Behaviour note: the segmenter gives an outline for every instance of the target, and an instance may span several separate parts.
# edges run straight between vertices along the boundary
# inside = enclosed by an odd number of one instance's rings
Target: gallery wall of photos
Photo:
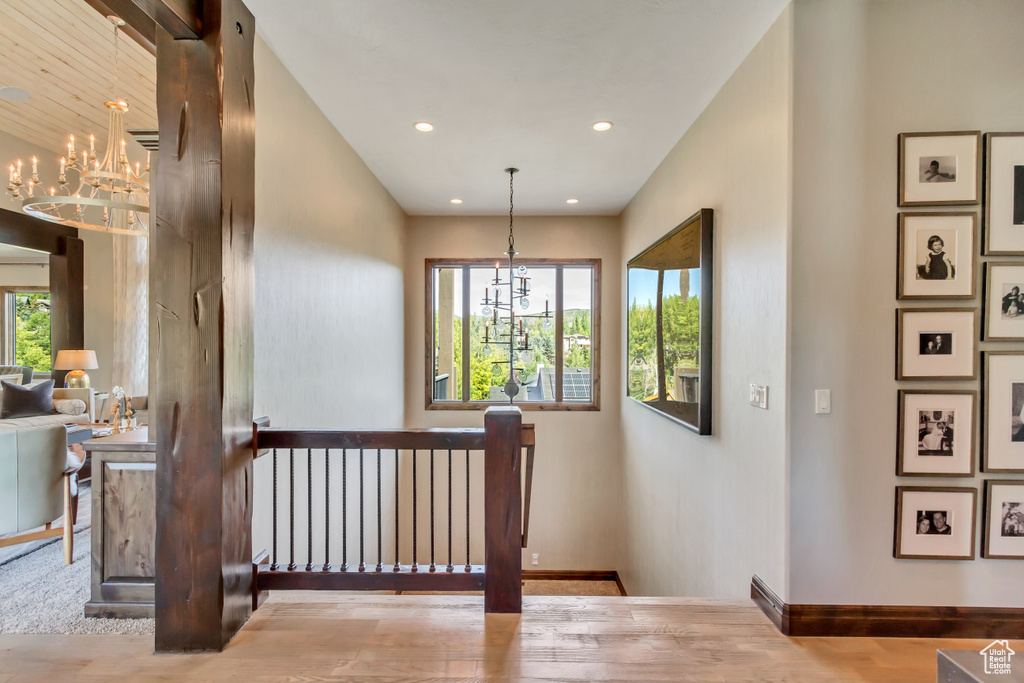
[[[899,134],[897,247],[896,378],[898,383],[897,477],[948,477],[950,486],[896,486],[894,556],[903,559],[974,560],[978,534],[983,559],[1024,559],[1024,132],[951,131]]]

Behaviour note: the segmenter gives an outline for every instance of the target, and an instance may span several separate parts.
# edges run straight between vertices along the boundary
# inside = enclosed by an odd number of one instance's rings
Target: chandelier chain
[[[118,26],[115,22],[113,26],[114,32],[114,46],[115,50],[114,61],[114,91],[113,95],[115,100],[120,97],[119,88],[119,43]]]
[[[509,173],[510,177],[510,200],[509,221],[510,219],[509,228],[509,251],[514,251],[513,215],[514,201],[514,191],[513,180],[515,171],[510,169]]]

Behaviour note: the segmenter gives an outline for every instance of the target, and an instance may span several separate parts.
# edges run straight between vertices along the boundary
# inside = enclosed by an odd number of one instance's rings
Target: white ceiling
[[[301,3],[272,0],[244,0],[256,17],[259,33],[398,202],[411,215],[460,214],[498,214],[508,211],[507,165],[521,168],[516,180],[517,214],[616,214],[621,211],[785,7],[789,0],[519,0],[503,3],[487,0],[307,0]],[[590,126],[601,119],[615,122],[612,131],[598,134]],[[413,130],[414,122],[431,121],[436,129],[427,135]],[[465,200],[458,208],[449,203],[453,196]],[[571,196],[581,201],[573,207],[564,202]]]
[[[6,244],[0,244],[0,264],[26,263],[49,264],[49,254],[29,249],[22,248]]]

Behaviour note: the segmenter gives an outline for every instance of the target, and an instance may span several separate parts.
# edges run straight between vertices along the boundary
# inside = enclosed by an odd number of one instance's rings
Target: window
[[[31,367],[40,372],[49,372],[51,368],[50,325],[50,295],[47,288],[39,287],[10,287],[0,289],[2,293],[4,312],[3,319],[3,362],[7,365],[17,365]]]
[[[600,259],[565,260],[537,259],[515,262],[527,268],[528,295],[517,294],[514,303],[517,330],[521,326],[523,343],[514,350],[519,391],[514,403],[525,409],[599,410]],[[490,260],[426,260],[427,311],[426,402],[427,409],[480,409],[509,402],[503,388],[508,380],[508,343],[495,340],[496,321],[499,336],[506,331],[492,309],[496,274],[508,282],[507,264]],[[508,301],[508,285],[499,289],[499,301]]]

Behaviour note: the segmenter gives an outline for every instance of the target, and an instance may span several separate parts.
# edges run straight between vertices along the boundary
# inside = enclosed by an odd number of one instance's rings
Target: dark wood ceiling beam
[[[79,235],[77,230],[36,218],[17,211],[0,209],[0,243],[55,254],[64,254],[64,238],[75,238]]]
[[[156,55],[156,28],[160,27],[175,39],[199,40],[202,35],[201,0],[85,0],[89,5],[106,16],[116,15],[126,22],[123,32],[152,54]]]

